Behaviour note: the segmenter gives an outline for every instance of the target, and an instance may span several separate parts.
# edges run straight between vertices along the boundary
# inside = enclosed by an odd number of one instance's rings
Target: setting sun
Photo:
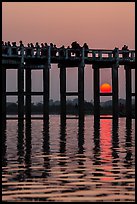
[[[100,91],[103,93],[110,93],[111,91],[111,85],[107,83],[105,83],[100,86]]]

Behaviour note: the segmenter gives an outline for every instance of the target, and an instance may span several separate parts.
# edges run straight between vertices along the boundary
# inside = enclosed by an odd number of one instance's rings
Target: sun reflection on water
[[[3,155],[2,156],[2,197],[3,201],[72,201],[84,201],[134,201],[135,197],[135,155],[134,150],[135,146],[134,139],[134,129],[135,125],[134,120],[127,121],[125,118],[120,118],[118,122],[111,119],[104,119],[96,120],[91,116],[85,117],[85,122],[83,123],[72,120],[68,120],[64,123],[60,124],[59,116],[51,116],[49,124],[34,120],[30,122],[7,121],[6,131],[3,131],[2,148]]]

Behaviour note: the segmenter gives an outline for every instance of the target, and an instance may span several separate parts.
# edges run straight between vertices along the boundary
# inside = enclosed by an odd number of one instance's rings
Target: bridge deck
[[[97,49],[99,50],[91,49],[86,50],[87,53],[85,55],[85,51],[83,47],[81,50],[80,50],[64,49],[63,50],[63,57],[61,53],[60,54],[61,49],[56,49],[56,54],[52,55],[50,45],[48,48],[48,53],[46,56],[42,54],[42,50],[41,49],[37,50],[36,48],[33,48],[30,55],[27,55],[27,47],[23,48],[22,47],[23,51],[21,51],[20,47],[16,47],[16,54],[12,53],[12,49],[14,49],[13,47],[9,47],[7,53],[5,54],[2,53],[2,65],[6,67],[9,70],[12,65],[12,68],[18,68],[19,64],[21,63],[28,66],[33,69],[43,69],[45,65],[45,63],[49,63],[49,68],[51,64],[62,64],[67,67],[77,67],[79,63],[83,63],[83,65],[87,64],[96,64],[100,66],[100,68],[106,67],[104,68],[110,67],[116,62],[116,60],[119,65],[130,65],[130,69],[135,68],[135,52],[134,50],[130,50],[127,52],[118,49],[116,54],[114,54],[114,50],[105,50]],[[78,57],[76,52],[80,52]],[[128,57],[126,56],[125,58],[124,54],[128,55]],[[2,48],[4,49],[4,45]]]

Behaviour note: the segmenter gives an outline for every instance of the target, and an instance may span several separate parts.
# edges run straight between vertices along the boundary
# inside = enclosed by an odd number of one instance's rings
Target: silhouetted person
[[[37,41],[35,45],[36,49],[36,53],[35,56],[40,56],[40,46]]]
[[[88,51],[89,47],[88,47],[87,43],[83,43],[85,44],[83,46],[85,50],[84,54],[86,58],[88,55]]]
[[[7,44],[7,50],[8,48],[7,53],[9,55],[11,55],[11,45],[9,40]]]
[[[40,48],[39,44],[38,43],[37,41],[35,45],[36,48]]]
[[[33,43],[30,43],[31,56],[34,56],[34,47]]]
[[[76,41],[71,43],[72,54],[75,54],[75,47]]]
[[[70,46],[67,47],[68,51],[68,57],[71,57],[71,50]]]
[[[10,41],[9,40],[7,45],[10,47],[11,47]]]
[[[47,58],[48,54],[48,44],[46,43],[42,44],[44,43],[41,43],[41,54],[42,56],[46,56]]]
[[[71,47],[72,45],[72,49],[77,49],[77,42],[75,41],[73,43],[72,41]]]
[[[65,55],[65,49],[64,45],[60,47],[59,50],[59,55],[60,57],[64,57]]]
[[[115,59],[118,49],[116,46],[115,49],[113,51],[113,56]]]
[[[2,54],[5,54],[5,50],[4,41],[2,41]]]
[[[76,53],[76,57],[80,57],[81,50],[81,46],[77,43]]]
[[[45,42],[44,45],[47,49],[48,45],[47,42],[46,44]]]
[[[41,43],[41,48],[44,48],[44,43]]]
[[[33,48],[34,48],[34,47],[33,43],[30,43],[30,47]]]
[[[41,56],[45,55],[44,54],[44,43],[41,43]]]
[[[56,57],[57,49],[56,45],[53,45],[52,56]]]
[[[72,41],[71,47],[72,45],[73,53],[74,54],[76,54],[76,57],[80,57],[80,52],[81,46],[76,42],[78,41],[74,41],[73,43]]]
[[[26,54],[27,56],[31,56],[31,48],[29,43],[27,44],[28,46],[26,49]]]
[[[8,49],[7,42],[4,43],[3,54],[7,55],[8,53]]]
[[[18,42],[20,43],[20,47],[24,47],[24,46],[21,40]]]
[[[18,47],[16,45],[16,42],[12,42],[12,46],[14,47]]]
[[[51,55],[52,57],[56,57],[57,49],[57,48],[55,44],[53,46],[53,43],[50,43]]]
[[[17,49],[16,42],[12,42],[12,55],[18,55]]]
[[[129,56],[129,51],[128,53],[129,50],[127,45],[125,45],[122,47],[122,51],[126,51],[124,52],[123,53],[123,58],[128,58]]]
[[[48,49],[49,47],[47,43],[44,43],[44,44],[46,51],[46,56],[48,56]]]
[[[20,45],[20,49],[19,47],[20,53],[20,55],[24,55],[24,46],[21,40],[19,41]]]
[[[51,55],[52,57],[54,53],[53,50],[53,43],[50,43],[50,47]]]

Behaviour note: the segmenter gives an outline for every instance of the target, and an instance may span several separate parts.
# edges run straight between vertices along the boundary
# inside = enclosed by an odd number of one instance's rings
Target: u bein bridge
[[[85,65],[92,65],[93,71],[94,102],[94,118],[101,118],[100,111],[100,96],[112,96],[112,119],[119,119],[119,106],[118,101],[119,97],[118,92],[118,69],[124,66],[125,74],[126,104],[126,118],[132,118],[132,96],[135,96],[135,93],[132,93],[132,77],[131,73],[132,69],[135,69],[135,50],[130,50],[126,51],[115,48],[114,50],[96,49],[85,49],[84,47],[80,49],[74,50],[71,48],[54,48],[48,45],[46,48],[40,47],[14,46],[2,45],[2,72],[1,76],[2,84],[2,120],[6,121],[7,117],[6,110],[6,96],[18,96],[18,119],[31,119],[31,96],[43,95],[43,118],[45,121],[49,120],[49,101],[50,93],[49,95],[50,74],[51,64],[58,64],[58,68],[60,69],[60,91],[61,121],[66,120],[66,96],[78,96],[78,119],[84,122],[84,73]],[[78,66],[78,92],[66,92],[66,68],[74,68]],[[105,68],[110,68],[112,75],[112,93],[100,93],[100,70]],[[17,69],[17,75],[18,87],[17,92],[6,92],[6,69]],[[43,92],[32,92],[31,87],[31,70],[43,70]],[[26,106],[24,111],[24,95],[25,97],[25,102]]]

